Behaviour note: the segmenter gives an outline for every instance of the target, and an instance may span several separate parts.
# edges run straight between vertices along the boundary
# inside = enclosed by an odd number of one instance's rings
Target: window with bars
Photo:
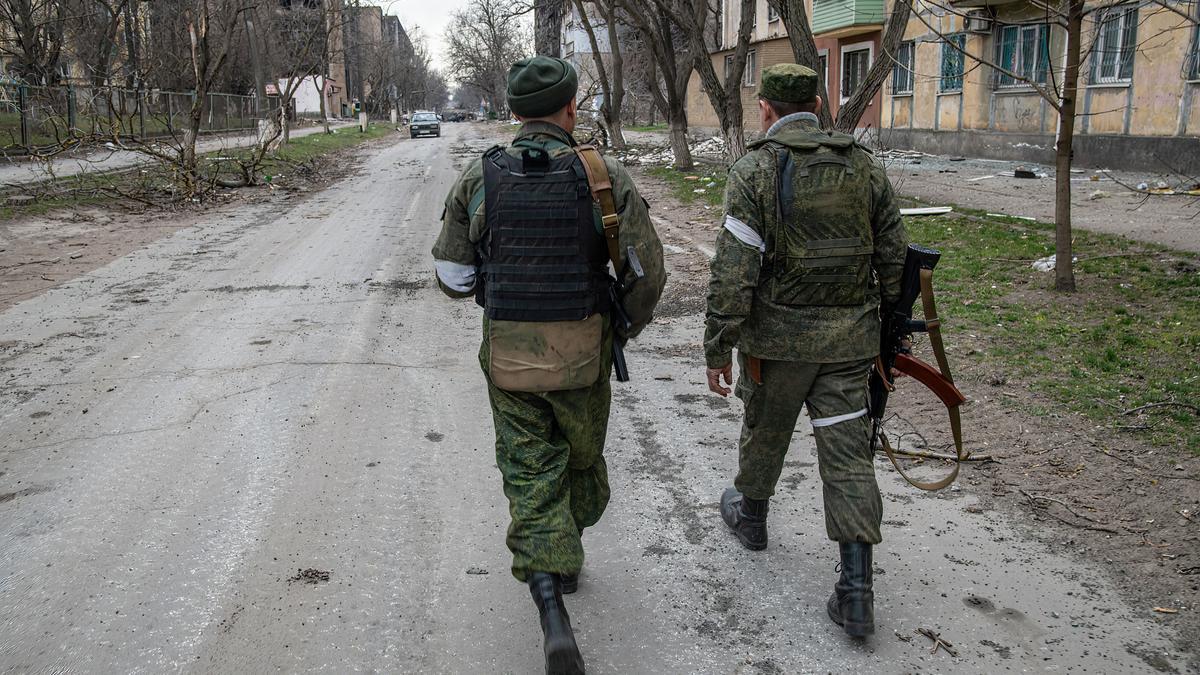
[[[898,48],[893,69],[892,94],[911,94],[913,90],[913,80],[915,45],[912,41],[902,42]]]
[[[841,94],[842,98],[848,98],[854,93],[865,78],[870,64],[870,48],[865,48],[846,51],[842,53],[841,76]]]
[[[997,64],[1007,72],[997,71],[997,84],[1002,87],[1027,85],[1029,81],[1040,83],[1046,83],[1048,76],[1050,60],[1050,26],[1044,25],[1006,26],[1000,28],[997,41]]]
[[[1096,84],[1129,82],[1132,78],[1137,38],[1137,5],[1122,5],[1101,10],[1098,17],[1098,28],[1091,56],[1092,62],[1091,83]]]
[[[963,51],[965,49],[966,35],[961,33],[948,36],[942,44],[941,57],[941,75],[939,83],[939,92],[961,92],[963,83],[965,61]]]

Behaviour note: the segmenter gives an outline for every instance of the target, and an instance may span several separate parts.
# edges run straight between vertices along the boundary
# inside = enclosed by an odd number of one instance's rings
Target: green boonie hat
[[[811,103],[817,99],[818,77],[815,71],[805,66],[793,63],[782,63],[765,68],[762,75],[759,96],[768,100],[792,103]]]
[[[536,56],[515,62],[509,70],[507,82],[507,99],[510,111],[523,117],[540,117],[552,115],[560,110],[573,100],[578,90],[578,79],[575,70],[569,62],[559,58],[544,56]]]

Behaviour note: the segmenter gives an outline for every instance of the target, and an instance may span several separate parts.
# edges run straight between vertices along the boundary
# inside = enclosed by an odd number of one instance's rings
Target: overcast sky
[[[446,62],[443,36],[451,12],[459,9],[466,5],[467,0],[397,0],[389,5],[391,9],[384,10],[388,13],[397,15],[405,29],[411,32],[412,26],[417,26],[428,42],[435,67],[444,71]],[[388,8],[389,3],[381,0],[372,0],[377,4]]]

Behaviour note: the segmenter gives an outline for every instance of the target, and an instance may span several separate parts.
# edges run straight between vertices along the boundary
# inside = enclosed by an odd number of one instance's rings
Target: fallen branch
[[[1022,494],[1026,495],[1031,501],[1036,500],[1040,500],[1059,504],[1065,508],[1074,515],[1087,521],[1099,524],[1104,524],[1099,521],[1077,512],[1069,504],[1064,501],[1042,495],[1033,495],[1023,490],[1018,489]]]
[[[1127,410],[1123,411],[1121,415],[1132,415],[1146,410],[1164,407],[1178,407],[1187,409],[1196,414],[1200,415],[1200,406],[1191,404],[1173,401],[1162,401],[1148,404]]]
[[[951,643],[941,638],[940,634],[931,629],[923,628],[918,628],[915,632],[932,640],[934,644],[930,652],[932,654],[937,652],[939,648],[944,649],[951,657],[957,657],[958,653]]]
[[[1083,529],[1108,533],[1116,535],[1121,533],[1115,529],[1100,525],[1090,525],[1073,522],[1055,514],[1047,508],[1039,508],[1035,500],[1034,496],[1022,489],[1018,488],[1018,490],[1029,499],[1031,506],[1035,512],[1040,512],[1050,516],[1058,521],[1071,526]],[[1086,520],[1092,520],[1073,512],[1075,511],[1061,501],[1045,497],[1038,497],[1041,499],[1062,504],[1071,512],[1075,515]]]

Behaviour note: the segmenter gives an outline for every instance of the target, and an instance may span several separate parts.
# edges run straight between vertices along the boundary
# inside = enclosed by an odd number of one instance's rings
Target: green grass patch
[[[665,123],[659,123],[659,124],[635,126],[630,126],[624,127],[625,130],[637,132],[644,132],[665,131],[670,127]]]
[[[1186,448],[1200,455],[1200,416],[1184,406],[1162,406],[1146,410],[1141,416],[1121,414],[1140,406],[1169,401],[1200,405],[1200,257],[1122,238],[1076,230],[1075,241],[1077,293],[1064,295],[1053,290],[1054,275],[1033,270],[1029,262],[1054,253],[1051,225],[1003,218],[957,216],[948,218],[909,218],[906,222],[911,240],[940,249],[943,255],[934,277],[947,338],[959,343],[984,345],[979,352],[954,357],[978,360],[990,372],[997,372],[1051,398],[1056,404],[1113,429],[1136,434],[1155,445]]]
[[[332,152],[357,145],[364,142],[380,139],[398,133],[392,126],[384,124],[369,124],[366,132],[361,132],[357,126],[334,129],[332,134],[316,133],[293,139],[278,152],[279,157],[295,162],[305,161]]]
[[[646,169],[650,175],[663,181],[670,187],[673,196],[685,204],[704,204],[717,207],[722,206],[727,178],[727,171],[718,169],[696,167],[690,171],[680,171],[670,167],[653,166]]]
[[[54,211],[107,204],[120,198],[119,194],[141,194],[149,198],[164,192],[163,188],[170,185],[172,168],[152,162],[133,170],[101,174],[87,173],[55,179],[36,188],[37,200],[27,205],[15,207],[0,204],[0,221],[19,217],[40,216]],[[333,134],[315,133],[293,139],[273,157],[267,157],[262,166],[262,180],[269,183],[277,176],[294,174],[296,165],[314,160],[327,154],[386,137],[397,132],[390,125],[372,124],[364,134],[355,127],[335,129]],[[239,174],[233,161],[211,162],[213,158],[247,157],[251,151],[247,147],[235,150],[217,151],[203,155],[201,166],[206,172],[216,167],[222,176],[233,178]],[[20,194],[19,189],[8,194]]]

